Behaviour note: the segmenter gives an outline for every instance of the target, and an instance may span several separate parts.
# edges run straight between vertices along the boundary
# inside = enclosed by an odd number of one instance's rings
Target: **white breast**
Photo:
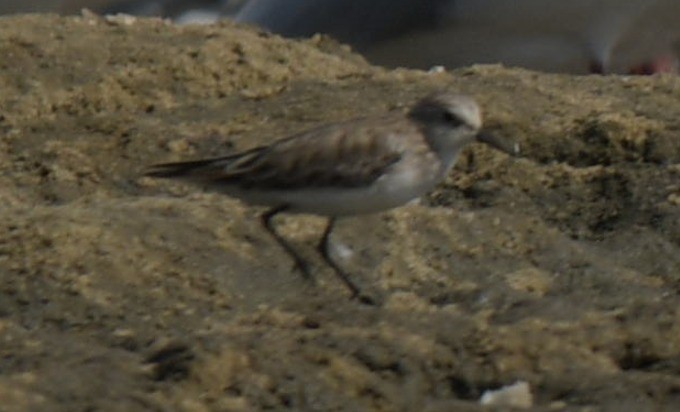
[[[229,196],[237,197],[250,204],[273,206],[286,204],[290,206],[289,212],[316,214],[326,216],[337,216],[374,213],[400,206],[430,191],[442,179],[442,171],[438,162],[428,163],[421,162],[417,164],[406,158],[394,165],[387,174],[383,175],[369,186],[349,188],[316,188],[292,190],[264,191],[250,191],[224,190]]]

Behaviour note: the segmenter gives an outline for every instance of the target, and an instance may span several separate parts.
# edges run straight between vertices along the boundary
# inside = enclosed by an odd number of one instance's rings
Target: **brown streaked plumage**
[[[149,177],[180,177],[201,182],[205,184],[234,185],[241,188],[271,190],[279,189],[288,190],[313,187],[360,187],[371,183],[402,156],[397,148],[390,147],[389,142],[382,139],[380,128],[376,129],[376,119],[342,123],[315,129],[280,140],[268,146],[261,146],[236,155],[196,161],[160,164],[153,166],[145,173]],[[382,120],[394,130],[393,116],[386,116]],[[365,156],[355,156],[360,152]]]
[[[354,296],[359,296],[360,290],[330,257],[328,243],[336,217],[377,212],[399,206],[426,193],[444,178],[455,162],[462,148],[476,139],[507,152],[514,151],[500,141],[480,132],[482,122],[479,107],[470,97],[440,91],[422,99],[406,114],[394,114],[353,120],[321,126],[277,141],[267,146],[258,147],[233,155],[197,161],[157,164],[148,170],[145,176],[188,180],[256,205],[268,206],[268,211],[262,215],[263,226],[292,257],[298,269],[307,277],[311,277],[307,262],[277,233],[271,219],[282,212],[315,214],[330,217],[318,248],[325,261],[333,268]]]

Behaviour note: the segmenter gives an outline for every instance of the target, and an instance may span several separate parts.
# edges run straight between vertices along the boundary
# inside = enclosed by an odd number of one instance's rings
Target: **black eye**
[[[453,127],[457,127],[461,125],[463,123],[462,122],[458,117],[453,114],[449,112],[444,112],[443,115],[443,120],[449,125]]]

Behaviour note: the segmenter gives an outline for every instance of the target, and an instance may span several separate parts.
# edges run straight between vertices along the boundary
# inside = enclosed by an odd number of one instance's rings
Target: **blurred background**
[[[647,74],[662,73],[677,73],[680,44],[680,0],[243,0],[0,0],[0,13],[51,12],[65,14],[78,14],[84,7],[102,15],[122,13],[141,16],[159,16],[172,19],[179,24],[208,24],[223,18],[231,18],[290,37],[306,37],[322,32],[350,45],[373,63],[391,67],[407,67],[427,69],[437,66],[452,68],[478,63],[498,63],[537,70],[580,74],[591,73]]]

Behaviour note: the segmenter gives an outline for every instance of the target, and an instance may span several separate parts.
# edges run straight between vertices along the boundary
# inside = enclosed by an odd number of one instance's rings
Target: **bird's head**
[[[518,151],[516,147],[505,142],[493,135],[482,131],[482,120],[481,109],[474,99],[469,96],[448,92],[436,92],[420,100],[409,112],[409,117],[418,123],[422,129],[430,146],[443,157],[453,160],[464,146],[474,141],[482,142],[511,155],[516,155]]]

